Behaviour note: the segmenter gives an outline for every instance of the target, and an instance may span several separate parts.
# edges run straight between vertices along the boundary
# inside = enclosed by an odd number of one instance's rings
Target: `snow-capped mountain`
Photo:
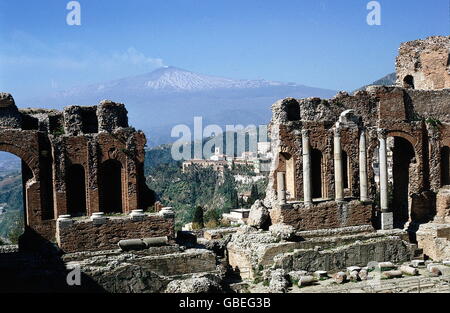
[[[130,124],[146,132],[151,144],[171,142],[170,131],[175,124],[192,124],[193,116],[202,116],[205,123],[213,123],[221,126],[229,124],[268,124],[271,114],[270,107],[272,103],[282,98],[289,97],[301,98],[314,96],[328,98],[336,94],[336,91],[305,86],[293,83],[287,83],[264,80],[240,80],[201,74],[173,67],[162,67],[150,73],[86,86],[76,87],[38,99],[34,98],[23,100],[15,98],[19,107],[34,106],[53,108],[61,108],[68,105],[93,105],[104,99],[125,103],[129,112]]]
[[[120,89],[126,90],[143,91],[174,92],[178,91],[182,92],[187,91],[201,91],[217,89],[235,89],[258,88],[288,85],[294,85],[285,83],[262,80],[238,80],[215,76],[200,74],[170,66],[166,66],[158,69],[150,73],[111,81],[109,82],[74,88],[64,91],[59,95],[66,96],[79,95],[80,93],[93,92],[103,93],[109,91]]]

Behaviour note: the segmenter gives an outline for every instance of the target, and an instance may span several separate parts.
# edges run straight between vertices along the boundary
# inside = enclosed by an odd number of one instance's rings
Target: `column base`
[[[393,229],[393,212],[382,212],[381,215],[381,229],[384,230],[389,230]]]

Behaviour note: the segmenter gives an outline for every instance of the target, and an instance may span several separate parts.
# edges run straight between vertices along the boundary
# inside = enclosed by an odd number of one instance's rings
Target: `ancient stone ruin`
[[[0,94],[0,150],[11,152],[22,159],[26,217],[26,228],[22,246],[34,246],[39,240],[58,243],[59,252],[43,256],[23,253],[12,246],[0,247],[0,276],[9,283],[0,286],[10,291],[12,284],[25,280],[30,290],[84,291],[131,292],[288,292],[298,287],[320,292],[383,292],[395,290],[433,292],[447,290],[450,271],[450,37],[432,37],[402,44],[397,61],[397,86],[370,86],[351,95],[343,91],[330,100],[315,98],[302,99],[286,98],[273,104],[270,130],[273,158],[265,200],[256,201],[250,211],[246,226],[174,234],[174,212],[158,204],[158,213],[145,212],[156,201],[145,183],[143,171],[145,136],[129,127],[124,105],[106,101],[91,107],[70,106],[62,112],[52,110],[18,110],[10,94]],[[84,286],[78,289],[67,286],[66,279],[68,272],[77,267],[82,269]],[[344,284],[351,280],[353,288]]]
[[[42,109],[18,109],[11,94],[0,93],[0,150],[9,152],[21,158],[26,222],[25,233],[22,237],[22,246],[32,246],[39,240],[58,243],[63,250],[71,251],[100,249],[115,246],[118,238],[125,238],[142,233],[150,226],[154,230],[144,235],[171,235],[173,219],[160,216],[145,215],[139,223],[131,223],[129,217],[106,220],[103,215],[128,214],[136,210],[140,213],[145,211],[154,204],[153,192],[146,187],[143,169],[145,135],[128,125],[127,112],[124,105],[104,100],[97,106],[69,106],[62,111]],[[101,224],[102,237],[95,229],[94,224]],[[70,218],[83,217],[87,218],[75,221]]]
[[[448,204],[442,199],[437,201],[436,196],[439,192],[444,197],[446,185],[450,184],[449,162],[450,140],[450,98],[449,83],[449,37],[432,37],[425,40],[419,40],[402,44],[397,61],[398,86],[371,86],[352,95],[342,92],[330,100],[316,98],[300,99],[287,98],[274,104],[271,125],[272,148],[279,155],[273,162],[266,205],[272,208],[272,221],[293,225],[299,230],[309,230],[364,225],[371,225],[385,230],[394,228],[403,229],[433,220],[438,209],[439,217],[448,213]],[[404,84],[405,80],[414,83]]]

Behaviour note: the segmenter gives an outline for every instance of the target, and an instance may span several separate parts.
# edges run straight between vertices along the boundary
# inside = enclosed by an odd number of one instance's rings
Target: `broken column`
[[[335,201],[343,201],[344,199],[343,169],[342,158],[341,137],[340,130],[337,126],[334,130],[334,158],[335,180]]]
[[[302,132],[302,146],[303,168],[303,177],[304,199],[304,204],[312,204],[311,185],[311,158],[310,149],[309,134],[309,130],[304,129]]]
[[[286,204],[286,194],[285,181],[286,173],[284,172],[278,172],[277,175],[277,195],[278,203],[281,204]]]
[[[381,220],[381,229],[386,230],[393,229],[393,213],[389,211],[388,202],[388,175],[387,160],[387,156],[386,129],[379,129],[378,133],[379,143],[379,156],[380,196]]]
[[[367,201],[369,200],[368,195],[368,184],[367,171],[366,148],[366,142],[365,131],[361,130],[359,146],[359,167],[360,189],[360,200],[363,201]]]

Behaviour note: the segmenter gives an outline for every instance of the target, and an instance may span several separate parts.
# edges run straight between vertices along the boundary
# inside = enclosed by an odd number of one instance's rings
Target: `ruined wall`
[[[359,201],[343,202],[339,203],[332,201],[327,201],[308,207],[302,203],[294,204],[290,207],[277,207],[271,211],[271,217],[278,223],[282,223],[294,226],[298,230],[314,230],[331,228],[335,228],[364,225],[372,225],[373,209],[371,203],[363,203]]]
[[[155,202],[152,193],[145,184],[143,169],[146,139],[142,132],[129,127],[127,113],[124,105],[110,101],[103,101],[97,106],[68,106],[62,111],[43,109],[27,109],[19,110],[15,105],[13,97],[6,93],[0,93],[0,150],[12,153],[21,158],[23,166],[24,201],[26,220],[26,233],[24,237],[28,240],[42,239],[55,242],[56,220],[60,215],[89,216],[93,213],[103,211],[102,198],[114,196],[120,204],[116,213],[128,213],[139,208],[145,210]],[[120,165],[120,175],[118,181],[111,184],[119,185],[121,191],[119,196],[110,190],[105,190],[99,182],[102,177],[109,177],[101,165],[112,159]],[[77,177],[71,176],[71,170],[75,167],[80,170],[77,175],[84,175],[85,179],[74,183]]]
[[[435,36],[422,40],[416,40],[404,43],[400,47],[396,63],[397,73],[397,85],[411,88],[428,90],[433,89],[441,89],[450,87],[449,57],[450,43],[450,37]]]
[[[303,203],[303,189],[302,130],[308,130],[310,149],[321,151],[322,156],[321,173],[312,170],[312,180],[318,175],[322,175],[322,192],[321,199],[316,199],[312,209],[293,210],[282,217],[280,212],[273,214],[276,220],[285,220],[302,229],[321,227],[339,227],[339,207],[333,202],[323,205],[329,207],[329,212],[323,213],[319,208],[319,201],[334,200],[335,191],[333,131],[339,121],[341,147],[346,156],[345,168],[347,172],[344,193],[346,203],[359,198],[360,194],[359,173],[359,144],[361,132],[365,131],[368,185],[369,198],[375,205],[362,212],[352,225],[368,223],[367,217],[376,216],[379,187],[375,179],[377,174],[372,166],[378,164],[379,133],[385,133],[387,137],[394,138],[393,154],[394,188],[394,198],[390,206],[394,211],[394,220],[401,221],[425,222],[431,220],[436,211],[435,195],[448,180],[448,167],[441,158],[449,158],[444,152],[450,145],[450,92],[447,88],[448,71],[445,64],[445,72],[429,70],[441,61],[442,49],[447,49],[447,63],[450,38],[442,37],[419,42],[408,43],[402,46],[397,63],[399,77],[408,69],[412,61],[425,60],[415,69],[426,72],[418,82],[422,82],[425,87],[415,89],[398,86],[370,86],[352,95],[342,91],[330,100],[315,98],[300,99],[288,98],[276,102],[272,107],[272,118],[269,130],[275,156],[287,153],[295,158],[294,184],[295,196],[287,199],[289,204],[294,206]],[[276,157],[271,168],[265,202],[266,206],[277,208],[277,173],[288,171],[282,157]],[[349,111],[358,121],[341,124],[340,119]],[[317,156],[312,155],[311,163],[317,162]],[[403,208],[398,208],[400,202]]]
[[[127,239],[133,239],[166,236],[170,238],[174,238],[174,220],[172,216],[168,218],[157,214],[148,214],[139,219],[133,219],[127,216],[121,217],[112,217],[99,221],[94,221],[89,219],[77,220],[73,219],[65,220],[59,220],[57,224],[57,241],[60,248],[65,252],[90,251],[117,249],[117,244],[120,240]]]

